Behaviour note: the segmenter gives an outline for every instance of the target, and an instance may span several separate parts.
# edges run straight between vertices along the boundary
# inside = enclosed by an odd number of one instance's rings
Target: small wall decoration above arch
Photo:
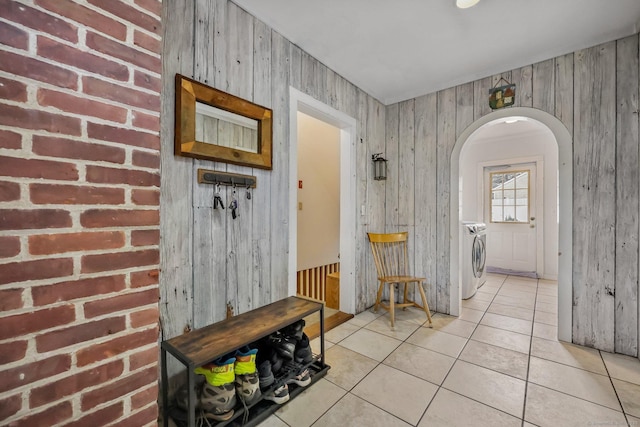
[[[499,109],[510,106],[514,105],[515,97],[516,85],[510,83],[502,77],[500,79],[493,88],[489,89],[489,104],[492,110]],[[500,82],[504,82],[506,85],[498,86]]]

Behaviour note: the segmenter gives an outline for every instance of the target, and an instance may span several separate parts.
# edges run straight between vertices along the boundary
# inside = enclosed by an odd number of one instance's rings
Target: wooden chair
[[[394,307],[405,308],[411,306],[418,307],[425,311],[430,327],[432,326],[432,320],[426,297],[422,286],[426,279],[421,277],[414,277],[409,274],[407,255],[407,247],[408,233],[404,232],[383,234],[368,233],[368,236],[376,266],[379,285],[374,311],[381,306],[390,313],[391,327],[394,328]],[[413,301],[408,299],[408,288],[411,283],[416,284],[422,299],[422,306]],[[404,285],[403,303],[394,303],[394,296],[395,285]],[[389,284],[389,304],[383,304],[381,300],[385,284]]]

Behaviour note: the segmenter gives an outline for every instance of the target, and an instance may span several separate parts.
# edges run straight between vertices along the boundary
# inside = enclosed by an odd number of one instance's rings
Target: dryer
[[[485,267],[486,257],[486,224],[477,222],[467,221],[462,222],[461,239],[461,255],[460,259],[461,295],[462,299],[467,299],[472,297],[476,292],[486,281],[486,271]]]

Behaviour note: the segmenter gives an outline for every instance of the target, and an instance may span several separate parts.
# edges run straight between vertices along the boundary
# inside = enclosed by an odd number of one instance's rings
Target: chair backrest
[[[370,242],[373,255],[376,266],[378,278],[393,276],[404,276],[409,275],[407,255],[407,248],[408,232],[401,232],[397,233],[387,233],[383,234],[373,233],[368,233],[368,237]]]

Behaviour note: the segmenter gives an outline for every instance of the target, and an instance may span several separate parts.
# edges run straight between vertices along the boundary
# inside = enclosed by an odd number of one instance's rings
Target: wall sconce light
[[[372,154],[372,158],[374,166],[374,180],[386,180],[387,176],[387,164],[386,166],[387,160],[382,157],[382,153]]]

